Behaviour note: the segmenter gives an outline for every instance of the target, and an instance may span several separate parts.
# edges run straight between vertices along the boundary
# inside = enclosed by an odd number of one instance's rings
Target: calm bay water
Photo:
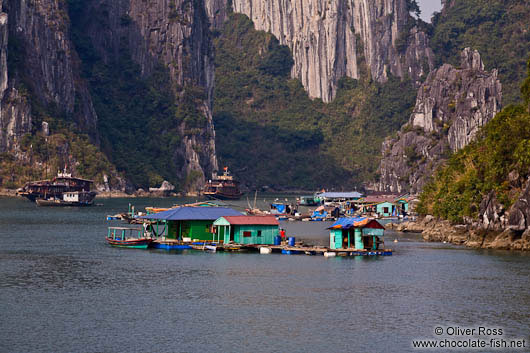
[[[25,200],[0,198],[0,352],[7,352],[312,352],[399,352],[410,351],[412,338],[432,338],[435,326],[473,327],[478,326],[500,327],[505,330],[505,338],[528,338],[530,330],[530,254],[475,250],[435,243],[424,243],[420,236],[387,232],[386,244],[396,250],[393,256],[376,258],[331,258],[303,256],[185,252],[119,249],[109,247],[104,241],[107,225],[105,215],[126,211],[129,202],[141,209],[147,205],[168,206],[183,199],[96,199],[101,205],[88,208],[40,208]],[[287,233],[312,242],[324,244],[328,243],[327,222],[284,222]],[[258,206],[262,207],[270,201],[259,197]],[[247,200],[235,203],[246,207]]]

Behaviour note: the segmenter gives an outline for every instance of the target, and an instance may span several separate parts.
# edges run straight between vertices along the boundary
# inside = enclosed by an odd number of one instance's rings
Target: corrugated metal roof
[[[344,199],[351,198],[360,198],[364,195],[358,192],[325,192],[323,193],[317,194],[318,197],[325,198],[346,198]]]
[[[391,202],[391,204],[394,200],[395,199],[387,196],[373,196],[369,195],[364,198],[364,201],[368,203],[374,203]]]
[[[167,220],[215,220],[221,217],[228,216],[239,216],[243,214],[231,208],[215,207],[180,207],[146,216],[138,217],[142,219]]]
[[[279,225],[278,220],[273,216],[223,216],[230,224],[235,225]]]
[[[385,229],[379,222],[374,219],[365,217],[343,217],[338,219],[335,223],[327,229],[348,229],[353,227],[360,228],[366,228]]]

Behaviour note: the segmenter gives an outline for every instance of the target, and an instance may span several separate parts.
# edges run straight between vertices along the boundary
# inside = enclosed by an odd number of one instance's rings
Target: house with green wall
[[[376,212],[379,216],[384,217],[396,216],[396,207],[392,202],[386,201],[376,204]]]
[[[170,239],[195,241],[214,240],[215,233],[213,230],[213,225],[214,221],[223,216],[241,216],[242,213],[230,208],[218,207],[178,207],[164,211],[144,216],[139,218],[163,223],[166,228],[164,232],[165,237]]]
[[[330,231],[330,249],[353,249],[378,250],[383,243],[384,227],[376,220],[371,218],[361,217],[356,217],[352,218],[347,217],[343,218],[339,218],[332,226],[328,228]]]
[[[279,221],[273,216],[241,216],[223,216],[216,220],[213,224],[217,234],[216,239],[222,240],[225,243],[232,243],[252,245],[262,244],[266,244],[270,245],[274,244],[274,237],[279,235]]]

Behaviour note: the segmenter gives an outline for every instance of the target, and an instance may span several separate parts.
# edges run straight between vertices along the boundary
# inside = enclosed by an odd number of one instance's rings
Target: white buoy
[[[260,250],[260,254],[270,254],[272,253],[272,249],[270,248],[265,247],[261,247]]]
[[[336,253],[334,252],[324,252],[324,257],[335,257],[336,255]]]
[[[398,241],[398,239],[394,239],[394,241],[392,242],[397,243]]]

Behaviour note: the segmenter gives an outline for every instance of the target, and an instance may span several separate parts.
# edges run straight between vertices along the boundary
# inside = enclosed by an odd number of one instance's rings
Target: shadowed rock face
[[[338,80],[344,76],[359,78],[361,60],[364,58],[372,77],[379,82],[386,82],[388,73],[401,77],[407,75],[415,80],[432,69],[433,55],[428,45],[427,35],[415,28],[404,34],[406,38],[406,48],[400,53],[396,47],[396,42],[407,28],[407,23],[410,17],[405,0],[272,0],[268,1],[256,0],[232,0],[233,11],[245,14],[254,22],[256,29],[270,32],[276,36],[281,44],[289,46],[293,54],[294,64],[291,74],[293,78],[298,78],[312,98],[321,98],[327,103],[335,97]],[[214,0],[207,0],[211,5],[210,14],[221,13],[219,5],[213,4]],[[219,22],[216,16],[214,23]]]
[[[501,85],[495,69],[490,72],[485,71],[479,53],[466,48],[461,55],[461,68],[455,68],[447,63],[431,73],[419,89],[416,104],[408,123],[402,128],[395,139],[387,139],[383,144],[380,169],[381,177],[378,186],[379,190],[416,193],[420,191],[429,177],[440,163],[445,160],[448,153],[463,148],[473,140],[480,127],[492,119],[501,107]]]
[[[118,56],[121,44],[126,43],[133,60],[140,65],[143,75],[149,75],[155,66],[162,64],[167,68],[178,100],[188,87],[204,91],[204,98],[196,100],[196,108],[206,117],[206,128],[192,131],[183,125],[178,127],[183,136],[181,148],[175,151],[174,159],[184,161],[175,174],[183,178],[193,172],[196,177],[196,183],[187,185],[191,188],[198,188],[204,181],[204,176],[217,169],[217,160],[215,154],[215,133],[212,121],[212,99],[214,78],[213,53],[209,30],[209,21],[203,3],[180,0],[157,0],[148,2],[140,0],[88,0],[83,5],[83,21],[90,40],[98,55],[107,60]],[[0,9],[5,10],[0,15],[0,151],[16,151],[19,138],[32,130],[32,100],[43,106],[54,105],[61,114],[72,116],[79,130],[90,135],[94,143],[98,144],[97,119],[86,83],[81,79],[78,56],[71,41],[70,24],[66,2],[58,0],[36,0],[29,2],[14,0],[0,1]],[[16,54],[21,58],[20,69],[7,67],[7,41],[12,41],[21,52]],[[21,82],[30,83],[30,92],[21,92]]]
[[[107,61],[118,55],[121,46],[126,45],[133,60],[139,64],[143,75],[148,76],[156,66],[161,64],[168,70],[177,99],[183,95],[186,89],[199,88],[205,92],[205,98],[197,101],[197,108],[207,120],[206,128],[199,131],[188,132],[183,122],[179,127],[183,137],[182,147],[174,152],[174,159],[185,161],[181,168],[174,173],[183,178],[193,172],[198,173],[197,183],[189,186],[190,190],[198,188],[204,183],[205,177],[218,168],[215,150],[215,132],[212,120],[212,103],[214,79],[213,50],[209,30],[209,18],[202,2],[193,2],[182,0],[159,0],[147,2],[140,0],[91,0],[83,16],[86,22],[84,26],[99,55]],[[123,25],[123,18],[131,19],[129,24]],[[102,15],[108,26],[101,26]]]
[[[27,90],[31,91],[32,97],[42,105],[54,104],[61,113],[73,118],[77,125],[97,143],[98,139],[96,128],[97,118],[85,83],[79,79],[76,54],[70,41],[69,27],[65,16],[66,10],[64,2],[56,0],[38,0],[30,2],[10,0],[0,2],[2,10],[8,12],[0,14],[0,92],[1,96],[0,111],[0,125],[2,129],[0,136],[0,151],[6,151],[15,147],[19,138],[31,130],[31,111]],[[7,41],[13,42],[12,49],[19,62],[18,68],[8,72],[7,59]],[[22,93],[20,88],[22,83],[25,85]]]

